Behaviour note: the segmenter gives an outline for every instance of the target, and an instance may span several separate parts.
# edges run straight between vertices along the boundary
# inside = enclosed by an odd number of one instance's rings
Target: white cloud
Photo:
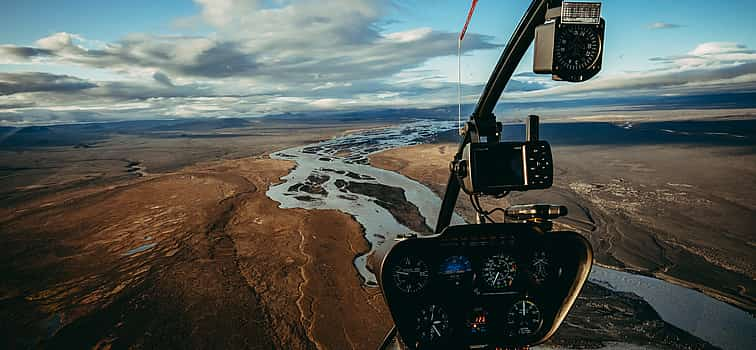
[[[74,35],[64,32],[60,32],[38,40],[36,43],[40,48],[51,50],[61,50],[71,45],[72,45],[74,39],[80,39],[80,36]]]
[[[685,55],[653,58],[650,60],[663,66],[639,72],[629,72],[599,77],[581,84],[573,84],[561,83],[554,87],[527,92],[515,92],[507,94],[513,98],[558,98],[588,96],[592,97],[614,95],[620,93],[624,95],[635,94],[682,94],[694,92],[717,91],[735,91],[746,88],[751,89],[756,88],[756,53],[744,45],[736,43],[709,42],[698,45]]]
[[[276,83],[321,85],[327,82],[342,84],[358,80],[385,79],[406,69],[417,67],[432,58],[455,54],[455,33],[435,31],[429,28],[417,28],[395,33],[382,33],[378,25],[388,5],[386,1],[305,1],[286,3],[278,7],[262,7],[258,1],[198,1],[202,8],[202,18],[215,27],[218,32],[205,36],[163,36],[144,34],[134,34],[100,48],[88,49],[74,43],[83,38],[67,33],[58,33],[38,41],[38,47],[0,47],[0,57],[46,58],[50,61],[76,64],[91,67],[130,71],[145,69],[150,72],[161,71],[178,79],[185,77],[220,79],[253,79],[260,83]],[[465,51],[496,48],[489,37],[472,34],[465,45]]]
[[[649,29],[655,30],[664,29],[671,29],[683,27],[681,25],[677,24],[662,22],[655,22],[650,24],[646,27]]]
[[[0,99],[0,106],[12,106],[14,111],[30,111],[22,108],[32,100],[35,111],[50,106],[70,105],[85,108],[134,100],[145,101],[153,106],[154,115],[185,115],[193,111],[200,115],[213,115],[217,108],[196,108],[186,99],[204,96],[211,98],[233,97],[244,101],[217,101],[219,106],[226,106],[228,114],[250,114],[288,111],[294,109],[350,108],[356,106],[367,106],[380,98],[380,105],[391,103],[428,103],[431,99],[417,99],[422,92],[438,91],[443,87],[424,82],[398,83],[395,77],[405,71],[415,69],[432,58],[456,54],[456,34],[423,27],[397,32],[384,32],[379,24],[391,6],[390,1],[376,0],[336,1],[280,1],[272,2],[226,0],[220,1],[196,0],[202,11],[186,22],[203,21],[215,31],[204,35],[156,35],[145,33],[130,34],[115,42],[91,44],[88,39],[75,34],[61,32],[42,38],[32,47],[8,45],[0,46],[0,61],[78,66],[79,71],[88,69],[107,70],[123,78],[118,81],[87,82],[97,87],[64,95],[58,90],[45,91],[40,84],[33,93],[7,90],[11,94]],[[467,38],[465,51],[497,48],[490,37],[472,33]],[[171,104],[188,104],[187,108],[175,108]]]
[[[256,9],[260,1],[246,1],[224,0],[195,0],[195,2],[202,6],[202,17],[209,23],[215,26],[221,27],[229,25],[232,21],[240,15],[256,10]]]
[[[430,28],[418,28],[410,30],[407,31],[390,33],[384,36],[385,38],[392,41],[403,42],[410,42],[419,40],[431,34],[434,31]]]
[[[725,53],[735,53],[747,51],[747,46],[732,42],[708,42],[706,43],[699,44],[696,48],[689,52],[689,54],[694,55],[717,55]]]
[[[313,110],[383,107],[428,107],[456,102],[456,85],[423,66],[428,60],[456,54],[456,33],[443,32],[425,26],[390,33],[380,26],[392,3],[383,0],[283,1],[195,0],[201,9],[195,16],[176,20],[185,23],[204,23],[203,35],[158,35],[146,33],[131,34],[111,43],[95,42],[76,34],[60,32],[38,40],[34,46],[0,45],[0,62],[76,66],[77,71],[96,70],[109,72],[121,78],[107,81],[94,81],[62,74],[29,73],[5,76],[0,83],[0,120],[12,112],[17,119],[61,120],[68,118],[108,119],[135,116],[226,116]],[[517,98],[557,98],[603,94],[661,90],[667,94],[689,89],[718,89],[727,84],[741,86],[753,84],[755,52],[738,43],[716,42],[702,44],[679,56],[655,58],[655,70],[602,77],[581,85],[553,84],[547,77],[519,76],[508,84],[507,95]],[[464,47],[465,51],[499,48],[490,37],[469,32]],[[478,94],[483,86],[464,86],[464,93]],[[659,22],[651,26],[661,28],[670,24]]]

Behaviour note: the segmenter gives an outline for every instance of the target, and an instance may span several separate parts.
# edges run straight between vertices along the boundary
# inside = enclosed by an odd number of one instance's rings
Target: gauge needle
[[[500,272],[497,272],[492,284],[495,285],[496,285],[496,283],[500,275]]]
[[[440,338],[441,336],[441,335],[439,331],[435,325],[432,325],[432,329]]]
[[[523,299],[522,303],[523,303],[522,311],[522,315],[525,316],[526,314],[525,306],[525,302]]]
[[[409,273],[408,272],[400,271],[396,271],[397,274],[402,275],[409,275]]]

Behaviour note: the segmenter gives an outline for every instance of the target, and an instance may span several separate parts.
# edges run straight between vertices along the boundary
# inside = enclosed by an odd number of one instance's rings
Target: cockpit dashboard
[[[555,231],[541,232],[537,226],[527,224],[457,225],[447,228],[442,234],[426,238],[413,238],[401,240],[391,247],[382,260],[379,280],[399,333],[406,346],[412,349],[481,349],[535,345],[547,340],[556,330],[569,310],[590,271],[592,256],[590,245],[583,237],[573,232]]]

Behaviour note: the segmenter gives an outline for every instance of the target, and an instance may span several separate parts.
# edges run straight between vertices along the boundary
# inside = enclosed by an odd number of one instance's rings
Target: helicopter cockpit
[[[420,239],[404,239],[394,246],[383,262],[384,274],[380,283],[398,330],[405,344],[411,344],[410,348],[424,349],[447,348],[499,348],[522,347],[543,342],[553,334],[569,310],[590,270],[592,254],[589,244],[583,237],[571,232],[541,231],[539,226],[528,224],[489,224],[481,225],[452,226],[436,237]]]
[[[533,0],[504,50],[469,121],[461,131],[462,141],[450,164],[450,175],[434,235],[425,236],[410,234],[400,235],[377,250],[374,270],[395,325],[380,348],[419,349],[520,349],[545,342],[554,334],[570,310],[590,272],[593,260],[592,248],[585,238],[574,232],[553,230],[551,220],[567,214],[567,207],[547,204],[521,205],[487,211],[480,206],[479,196],[502,198],[511,192],[546,189],[552,186],[554,173],[553,159],[549,143],[539,139],[539,116],[528,116],[525,141],[501,141],[502,124],[496,120],[493,110],[506,85],[531,43],[535,41],[534,73],[551,74],[554,81],[583,82],[595,76],[601,69],[605,21],[600,16],[601,3],[591,2],[566,2],[551,0]],[[460,190],[468,195],[478,214],[478,224],[449,226]],[[501,210],[507,221],[496,223],[489,214]]]

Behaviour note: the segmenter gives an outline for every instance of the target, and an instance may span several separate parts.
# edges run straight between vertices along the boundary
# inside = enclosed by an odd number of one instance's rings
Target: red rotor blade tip
[[[478,0],[473,0],[470,8],[468,13],[466,21],[462,30],[459,37],[459,41],[463,40],[469,24],[477,4]]]

